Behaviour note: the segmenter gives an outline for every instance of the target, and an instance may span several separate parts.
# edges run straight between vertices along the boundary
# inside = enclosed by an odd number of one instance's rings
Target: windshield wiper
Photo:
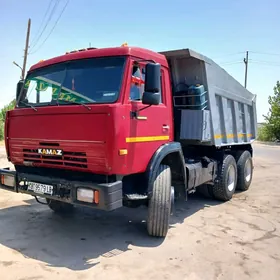
[[[62,86],[63,82],[64,83],[66,77],[67,71],[66,73],[67,69],[66,71],[66,66],[65,66],[63,79],[62,79],[61,83],[59,87],[58,93],[56,101],[56,103],[59,107],[59,98],[61,94]]]
[[[25,105],[26,106],[27,106],[31,107],[34,111],[38,111],[35,107],[30,104],[23,101],[18,101],[21,103]]]
[[[66,100],[60,100],[60,101],[69,103],[70,104],[74,104],[81,105],[88,109],[88,110],[92,110],[90,109],[92,108],[87,105],[81,102]]]

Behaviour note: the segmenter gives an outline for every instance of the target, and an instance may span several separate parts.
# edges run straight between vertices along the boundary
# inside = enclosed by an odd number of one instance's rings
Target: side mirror
[[[156,63],[147,63],[145,69],[145,86],[143,95],[142,99],[142,103],[148,105],[158,105],[160,102],[160,81],[161,83],[160,76],[160,64]]]
[[[142,98],[142,103],[146,105],[159,105],[160,101],[160,94],[158,93],[144,92]]]
[[[18,101],[24,100],[25,96],[26,98],[26,94],[27,90],[25,89],[24,88],[24,80],[19,80],[18,84],[17,82],[16,95],[16,100]],[[19,99],[20,97],[20,100]]]
[[[145,92],[149,92],[158,93],[160,90],[160,64],[156,63],[147,63],[145,69]]]

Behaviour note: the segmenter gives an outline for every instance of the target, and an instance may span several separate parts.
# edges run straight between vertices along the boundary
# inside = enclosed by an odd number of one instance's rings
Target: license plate
[[[53,186],[39,183],[31,182],[27,182],[28,188],[28,190],[30,190],[36,193],[41,194],[45,194],[52,195],[53,193]]]

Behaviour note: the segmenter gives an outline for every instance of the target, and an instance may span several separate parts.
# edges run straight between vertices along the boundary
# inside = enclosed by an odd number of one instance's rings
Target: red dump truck
[[[75,51],[43,61],[31,67],[24,81],[19,81],[17,85],[17,106],[7,113],[5,124],[5,139],[7,158],[14,166],[16,170],[0,169],[1,181],[1,188],[9,191],[28,194],[32,196],[46,199],[46,204],[56,212],[71,211],[74,205],[84,206],[105,210],[113,210],[123,206],[132,207],[147,206],[147,231],[150,236],[164,237],[167,233],[175,199],[183,198],[187,202],[188,195],[198,190],[215,199],[226,201],[231,199],[236,189],[246,191],[251,183],[253,172],[253,150],[251,144],[256,134],[256,97],[241,85],[223,69],[210,59],[189,49],[169,51],[159,53],[136,47],[123,46],[119,47],[98,49],[92,48]]]

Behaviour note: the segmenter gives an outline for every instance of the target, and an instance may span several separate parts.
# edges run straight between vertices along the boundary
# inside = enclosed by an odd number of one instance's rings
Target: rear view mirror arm
[[[138,116],[138,114],[139,112],[144,110],[152,106],[153,105],[148,105],[140,109],[133,111],[131,111],[131,116],[132,120],[133,118],[137,118]]]

